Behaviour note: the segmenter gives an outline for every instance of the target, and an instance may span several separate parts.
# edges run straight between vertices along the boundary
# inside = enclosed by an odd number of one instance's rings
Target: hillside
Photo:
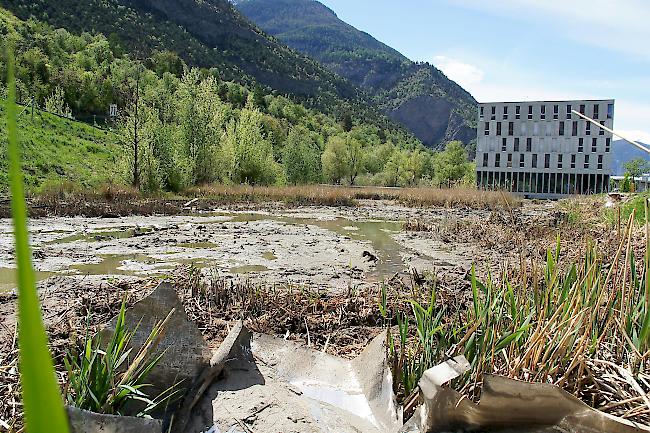
[[[625,170],[622,166],[628,161],[639,158],[643,158],[650,162],[650,154],[647,153],[633,146],[624,140],[614,140],[612,144],[612,173],[615,175],[624,175]]]
[[[36,109],[32,118],[30,109],[23,111],[23,107],[19,107],[19,112],[23,112],[18,119],[20,141],[23,149],[23,163],[26,186],[29,190],[34,190],[48,182],[64,180],[83,186],[93,186],[109,179],[116,174],[115,166],[118,152],[117,138],[113,133],[93,127],[84,123],[59,117]],[[0,191],[6,192],[8,188],[8,173],[6,151],[0,157]],[[6,147],[6,118],[4,106],[4,100],[0,99],[0,143]]]
[[[368,120],[383,127],[395,128],[395,124],[380,113],[357,87],[309,58],[287,47],[261,31],[245,18],[226,0],[36,0],[0,0],[0,5],[24,20],[33,18],[78,34],[83,32],[101,33],[108,38],[114,51],[125,51],[136,58],[145,59],[157,51],[171,51],[176,53],[190,66],[215,69],[224,81],[234,81],[250,86],[259,83],[268,91],[295,96],[307,105],[338,116],[348,112],[358,119]]]
[[[426,63],[416,63],[369,35],[340,20],[332,10],[314,0],[241,0],[236,2],[236,7],[260,27],[291,47],[316,59],[330,70],[348,79],[353,83],[366,89],[372,96],[373,101],[390,117],[406,127],[428,146],[439,148],[448,140],[457,139],[467,143],[475,139],[475,110],[476,102],[471,95],[433,66]]]

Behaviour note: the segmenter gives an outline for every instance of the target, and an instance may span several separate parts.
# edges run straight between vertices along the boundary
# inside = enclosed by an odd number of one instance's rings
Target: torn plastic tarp
[[[604,413],[588,406],[580,400],[557,387],[549,384],[529,383],[498,376],[485,375],[479,404],[475,404],[450,388],[442,386],[454,375],[425,374],[419,383],[422,404],[416,411],[413,417],[400,429],[400,433],[433,433],[455,431],[463,431],[535,433],[557,432],[574,433],[594,433],[598,432],[617,433],[650,432],[649,428]],[[450,368],[447,364],[441,371],[440,366],[433,367],[441,372],[449,372]],[[459,375],[463,369],[458,369]]]
[[[363,432],[371,433],[396,432],[402,424],[392,391],[392,378],[386,363],[385,334],[381,334],[355,359],[350,361],[320,352],[283,339],[257,334],[251,336],[245,328],[234,329],[241,337],[227,339],[243,346],[232,351],[233,355],[226,363],[219,378],[205,391],[192,411],[184,431],[191,432],[233,433],[264,432],[302,433],[307,432]]]

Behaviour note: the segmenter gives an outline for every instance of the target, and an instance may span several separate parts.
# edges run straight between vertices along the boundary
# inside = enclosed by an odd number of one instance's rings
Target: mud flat
[[[120,276],[155,277],[167,275],[181,264],[193,264],[207,274],[262,280],[267,283],[304,283],[333,290],[341,290],[376,282],[400,273],[406,273],[411,269],[469,267],[474,259],[472,249],[465,246],[445,244],[415,235],[402,233],[403,221],[413,218],[425,218],[432,221],[475,216],[485,211],[413,209],[392,204],[371,202],[355,208],[308,207],[286,208],[272,204],[256,211],[245,210],[240,207],[221,209],[184,216],[132,216],[116,218],[55,217],[32,219],[30,227],[34,256],[34,264],[40,281],[60,275],[75,277]],[[3,218],[0,222],[0,290],[7,291],[14,287],[14,265],[11,221]]]

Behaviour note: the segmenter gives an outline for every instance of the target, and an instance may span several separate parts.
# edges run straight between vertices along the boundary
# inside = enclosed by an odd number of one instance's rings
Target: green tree
[[[54,91],[50,96],[46,98],[45,103],[45,110],[49,112],[70,118],[72,117],[72,113],[69,106],[65,103],[65,96],[63,90],[57,86]]]
[[[348,134],[345,137],[345,162],[347,166],[346,171],[351,185],[354,185],[356,178],[361,172],[364,164],[363,161],[363,147],[361,142]]]
[[[290,129],[286,140],[282,159],[285,169],[288,182],[294,184],[319,182],[321,173],[321,159],[320,150],[317,143],[313,138],[312,133],[302,126],[297,126]]]
[[[322,158],[322,164],[323,176],[329,181],[335,184],[340,184],[342,179],[348,175],[347,152],[345,138],[341,136],[332,136],[327,142]]]
[[[468,160],[467,153],[463,147],[461,142],[457,141],[452,141],[446,144],[445,150],[435,155],[433,164],[434,168],[434,182],[440,185],[461,180],[467,176],[472,169],[472,165]]]
[[[650,162],[643,158],[636,158],[625,163],[624,165],[625,173],[629,174],[632,178],[640,176],[650,170]]]

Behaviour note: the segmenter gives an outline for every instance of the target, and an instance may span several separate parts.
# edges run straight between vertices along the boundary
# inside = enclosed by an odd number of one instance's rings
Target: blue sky
[[[321,0],[343,20],[398,50],[411,59],[433,63],[482,102],[498,101],[611,98],[616,99],[615,130],[650,144],[650,1],[644,0]]]

